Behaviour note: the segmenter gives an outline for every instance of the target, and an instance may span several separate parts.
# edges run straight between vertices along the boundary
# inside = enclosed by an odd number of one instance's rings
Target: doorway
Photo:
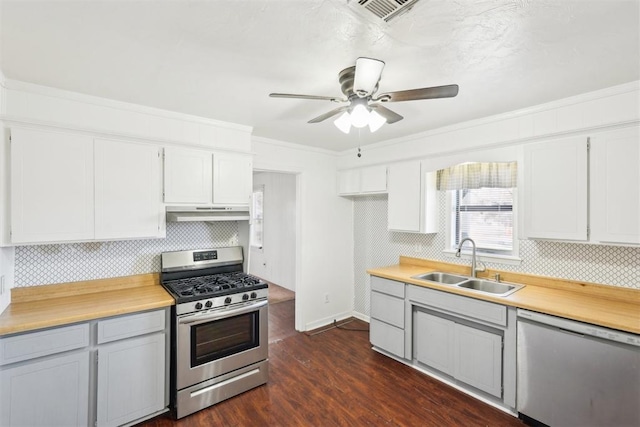
[[[270,325],[270,342],[282,339],[295,332],[296,253],[297,225],[297,174],[265,171],[255,171],[253,176],[254,188],[250,244],[249,273],[262,278],[269,283]]]

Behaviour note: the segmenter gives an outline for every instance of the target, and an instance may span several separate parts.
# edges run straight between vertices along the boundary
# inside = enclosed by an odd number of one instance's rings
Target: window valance
[[[516,187],[517,179],[517,162],[468,163],[461,164],[437,171],[437,190],[446,190],[476,189],[485,187],[492,188],[511,188]]]

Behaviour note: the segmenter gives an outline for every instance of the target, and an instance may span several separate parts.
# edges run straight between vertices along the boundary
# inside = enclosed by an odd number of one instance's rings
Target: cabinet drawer
[[[397,356],[404,358],[404,330],[379,321],[375,319],[370,319],[370,341],[372,345],[389,352]]]
[[[371,276],[371,290],[374,291],[390,295],[395,296],[399,298],[404,298],[405,294],[405,283],[374,276]]]
[[[501,305],[488,302],[445,292],[417,286],[409,286],[408,292],[408,298],[412,301],[429,306],[465,317],[480,320],[505,327],[507,323],[507,307]]]
[[[371,317],[390,324],[399,328],[404,329],[404,299],[400,299],[392,296],[376,292],[371,292]]]
[[[89,323],[75,325],[51,329],[43,331],[23,334],[4,338],[0,338],[0,366],[12,363],[28,360],[35,358],[85,347],[89,345]]]
[[[165,310],[157,310],[150,312],[123,316],[106,320],[98,321],[98,327],[97,340],[98,344],[104,343],[164,330],[165,328]]]

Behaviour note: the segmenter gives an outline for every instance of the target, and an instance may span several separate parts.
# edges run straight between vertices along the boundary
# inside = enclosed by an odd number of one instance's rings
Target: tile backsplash
[[[369,296],[370,286],[369,277],[366,273],[367,268],[396,264],[400,255],[437,260],[468,265],[469,261],[447,256],[443,252],[445,245],[446,210],[445,193],[440,193],[440,218],[439,233],[430,235],[392,232],[387,231],[387,195],[375,195],[356,198],[354,204],[354,248],[355,312],[369,315]],[[519,240],[519,250],[522,261],[519,265],[512,265],[493,263],[486,263],[487,267],[501,270],[584,281],[640,289],[640,247],[622,247],[527,240]]]
[[[30,246],[18,246],[15,250],[15,287],[21,287],[97,279],[147,273],[160,271],[160,252],[238,245],[238,225],[236,221],[207,223],[203,222],[167,223],[166,238],[162,239],[134,240],[86,243],[61,244]]]

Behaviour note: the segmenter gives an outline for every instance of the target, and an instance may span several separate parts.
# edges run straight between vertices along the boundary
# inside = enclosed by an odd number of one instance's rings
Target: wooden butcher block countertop
[[[0,335],[4,335],[63,325],[118,315],[171,306],[175,301],[159,283],[159,277],[157,273],[61,284],[16,288],[12,289],[12,300],[10,305],[0,316]]]
[[[492,296],[449,285],[443,285],[410,278],[416,275],[433,271],[438,271],[470,275],[470,266],[445,263],[408,257],[400,257],[400,264],[367,270],[369,274],[376,276],[475,298],[562,317],[633,333],[640,334],[640,290],[627,288],[514,273],[506,271],[490,270],[478,274],[478,278],[493,279],[499,272],[501,281],[527,285],[525,287],[505,297]]]

